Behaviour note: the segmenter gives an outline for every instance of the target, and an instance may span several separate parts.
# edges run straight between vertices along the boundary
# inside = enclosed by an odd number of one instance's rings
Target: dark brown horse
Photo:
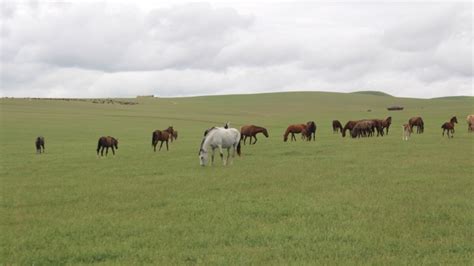
[[[173,134],[174,132],[173,127],[171,126],[166,129],[162,131],[160,130],[155,130],[152,134],[152,146],[154,147],[154,151],[156,152],[156,148],[158,141],[162,142],[160,143],[159,152],[161,149],[164,141],[166,144],[167,152],[169,149],[168,142]]]
[[[245,145],[247,137],[250,137],[250,145],[253,144],[255,144],[257,141],[257,137],[255,136],[259,133],[263,133],[264,136],[268,138],[269,137],[268,132],[266,128],[253,125],[245,125],[241,127],[241,141],[243,138],[244,145]],[[252,144],[252,138],[255,138],[255,140]]]
[[[333,120],[332,123],[333,133],[338,133],[339,131],[342,132],[343,128],[341,122],[338,120]]]
[[[446,130],[448,138],[450,137],[450,131],[451,133],[451,138],[453,138],[453,135],[455,131],[454,129],[455,123],[458,123],[457,118],[456,116],[453,116],[450,120],[449,122],[445,122],[441,127],[443,130],[442,135],[443,137]]]
[[[296,141],[296,138],[294,134],[297,134],[302,133],[306,131],[306,125],[304,124],[292,124],[294,125],[289,125],[285,133],[284,134],[284,139],[285,143],[288,139],[288,136],[291,132],[291,140],[294,141],[292,140]]]
[[[424,122],[422,118],[420,117],[413,117],[409,119],[408,123],[410,126],[412,133],[413,131],[413,127],[416,126],[417,128],[416,134],[420,134],[424,132]]]
[[[45,145],[44,137],[42,136],[38,136],[36,139],[35,144],[37,153],[41,154],[42,152],[44,153],[45,148],[44,144]]]
[[[387,136],[388,135],[390,124],[391,126],[392,121],[392,117],[390,116],[382,120],[382,132],[385,127],[386,131]]]
[[[104,147],[106,150],[106,157],[108,154],[108,149],[111,148],[114,156],[115,154],[115,149],[118,149],[118,139],[113,138],[115,137],[107,136],[108,137],[103,136],[101,137],[100,137],[98,141],[97,152],[97,157],[99,154],[99,150],[101,150],[101,156],[103,156]]]
[[[314,121],[308,121],[306,125],[306,130],[302,132],[303,137],[306,138],[307,141],[311,141],[312,138],[314,142],[315,140],[315,136],[317,128],[317,127]]]
[[[368,137],[373,136],[373,135],[375,131],[375,127],[376,122],[373,120],[361,120],[356,123],[350,132],[352,138]]]
[[[383,136],[384,134],[384,128],[383,123],[384,125],[384,120],[378,119],[372,119],[367,121],[372,121],[373,125],[373,129],[377,131],[377,136]]]

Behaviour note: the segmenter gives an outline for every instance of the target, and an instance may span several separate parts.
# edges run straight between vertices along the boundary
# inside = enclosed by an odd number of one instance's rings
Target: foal
[[[444,133],[446,130],[448,138],[450,137],[449,134],[451,131],[451,138],[453,138],[453,133],[455,132],[454,128],[454,124],[457,123],[458,123],[456,116],[453,116],[450,120],[450,122],[446,122],[440,127],[443,129],[442,136],[444,136]]]
[[[402,135],[402,139],[407,141],[408,140],[410,136],[413,131],[410,125],[409,124],[405,124],[402,126],[403,130]]]

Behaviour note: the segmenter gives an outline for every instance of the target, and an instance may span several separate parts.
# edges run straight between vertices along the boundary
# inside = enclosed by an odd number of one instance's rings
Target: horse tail
[[[153,146],[155,142],[155,132],[152,132],[152,141],[151,145]]]
[[[98,141],[97,152],[97,156],[99,153],[99,152],[101,145],[101,139],[100,137]]]
[[[237,153],[240,157],[241,155],[241,144],[240,139],[237,145]]]

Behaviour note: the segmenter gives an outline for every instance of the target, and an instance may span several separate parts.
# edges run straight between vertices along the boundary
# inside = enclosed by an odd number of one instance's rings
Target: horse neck
[[[290,127],[286,129],[288,130],[285,131],[284,137],[287,138],[291,130],[290,131]]]

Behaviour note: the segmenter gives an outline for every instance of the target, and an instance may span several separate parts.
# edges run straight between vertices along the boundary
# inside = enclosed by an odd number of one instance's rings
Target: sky
[[[138,95],[153,95],[161,97],[258,93],[288,91],[316,91],[349,92],[364,90],[382,91],[400,97],[426,98],[461,95],[473,96],[473,18],[474,10],[472,2],[390,1],[224,1],[191,2],[182,0],[138,1],[15,1],[1,0],[0,97],[72,97],[88,98],[105,97],[134,97]]]

